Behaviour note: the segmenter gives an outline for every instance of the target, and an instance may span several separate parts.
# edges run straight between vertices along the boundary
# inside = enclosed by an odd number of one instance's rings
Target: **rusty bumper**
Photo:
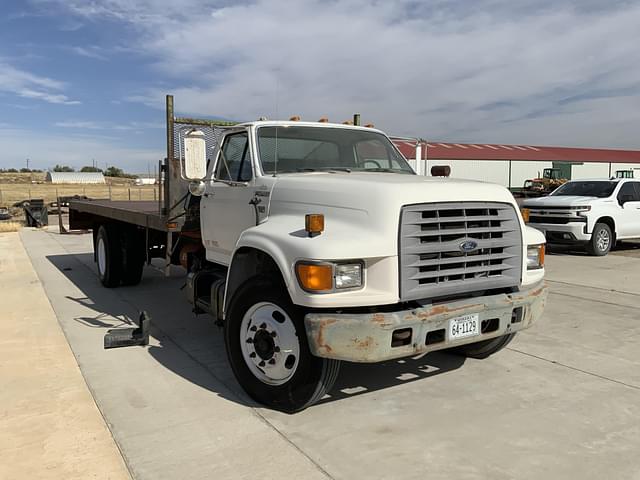
[[[515,332],[529,327],[542,316],[547,294],[547,286],[543,282],[530,289],[511,294],[503,294],[473,298],[417,308],[387,312],[357,314],[347,313],[310,313],[305,316],[305,324],[311,352],[316,356],[355,362],[370,363],[443,349],[484,340]],[[479,314],[479,320],[483,326],[491,324],[492,331],[480,333],[476,336],[456,340],[449,338],[448,324],[451,319],[474,313]],[[401,329],[411,329],[410,340],[404,339],[407,344],[392,347],[392,339],[398,339],[392,334]]]

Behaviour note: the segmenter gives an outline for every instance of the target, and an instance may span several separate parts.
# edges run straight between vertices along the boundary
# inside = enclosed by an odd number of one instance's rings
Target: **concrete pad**
[[[2,298],[2,318],[0,322],[0,376],[2,387],[0,391],[0,478],[77,479],[125,479],[130,477],[119,451],[89,391],[40,283],[24,250],[17,233],[0,234],[0,290]]]
[[[67,337],[97,402],[110,424],[114,437],[122,450],[133,476],[138,479],[213,478],[255,478],[257,471],[262,479],[279,478],[283,471],[295,478],[326,478],[324,472],[262,418],[258,411],[248,406],[249,401],[240,397],[163,330],[166,324],[193,337],[194,332],[186,329],[182,319],[192,319],[213,334],[213,324],[205,318],[194,319],[179,290],[184,280],[176,278],[167,283],[172,291],[163,293],[157,286],[165,287],[161,274],[151,271],[150,279],[131,289],[103,289],[93,269],[92,254],[69,254],[62,244],[88,252],[91,236],[61,236],[41,231],[23,230],[22,235]],[[135,323],[139,309],[148,309],[153,317],[150,346],[103,350],[103,337],[107,329]],[[137,302],[129,296],[134,293]]]
[[[640,362],[637,354],[639,291],[634,284],[638,265],[614,255],[600,259],[577,255],[550,255],[548,259],[551,294],[543,321],[521,335],[504,351],[481,362],[442,353],[373,365],[345,364],[333,391],[317,405],[295,415],[286,415],[256,406],[244,395],[229,370],[220,331],[206,315],[194,317],[180,290],[185,278],[178,268],[169,280],[149,268],[140,286],[105,291],[98,283],[92,258],[90,236],[61,237],[50,233],[25,231],[22,236],[95,396],[137,478],[203,478],[308,477],[313,474],[338,479],[425,479],[640,478],[640,384],[637,373]],[[153,322],[151,346],[103,352],[100,342],[107,326],[132,321],[141,308],[150,312]],[[626,283],[610,288],[622,277]]]

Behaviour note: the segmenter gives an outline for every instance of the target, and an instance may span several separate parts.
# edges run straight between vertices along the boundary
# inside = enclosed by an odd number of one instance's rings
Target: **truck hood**
[[[379,173],[323,173],[315,173],[283,175],[276,178],[270,196],[268,219],[261,227],[278,235],[287,234],[292,240],[288,248],[300,258],[318,258],[322,259],[388,257],[397,255],[397,242],[401,208],[405,205],[434,202],[454,202],[467,201],[508,203],[517,209],[514,198],[507,189],[499,185],[479,182],[425,177],[414,175]],[[320,213],[325,215],[325,231],[316,238],[308,239],[304,227],[304,214]]]
[[[582,196],[549,196],[526,200],[523,204],[524,207],[536,208],[547,207],[565,207],[589,205],[596,201],[600,201],[604,199],[596,197]]]
[[[500,185],[475,181],[413,175],[374,172],[342,173],[313,172],[313,173],[283,175],[277,178],[271,197],[272,212],[278,205],[291,203],[360,210],[364,212],[379,213],[390,209],[397,215],[401,206],[418,203],[466,201],[491,201],[515,204],[515,200],[509,191]]]

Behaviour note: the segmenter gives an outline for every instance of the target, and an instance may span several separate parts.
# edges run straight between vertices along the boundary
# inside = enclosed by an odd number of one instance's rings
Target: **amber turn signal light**
[[[529,221],[530,210],[527,208],[522,208],[521,211],[522,216],[525,223],[528,223]]]
[[[309,236],[313,237],[318,235],[324,231],[324,214],[306,214],[305,217],[305,229]]]
[[[296,265],[297,275],[301,286],[306,290],[315,292],[332,290],[333,286],[333,270],[331,265],[311,264],[300,263]]]

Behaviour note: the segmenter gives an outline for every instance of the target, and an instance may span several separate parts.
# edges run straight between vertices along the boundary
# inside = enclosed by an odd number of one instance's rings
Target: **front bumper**
[[[591,238],[591,234],[586,233],[587,227],[587,222],[570,222],[566,224],[536,223],[529,223],[528,225],[542,232],[545,236],[548,243],[557,244],[567,243],[565,244],[583,243],[589,241]],[[568,234],[569,238],[565,238],[566,234]]]
[[[543,282],[528,290],[510,294],[501,294],[455,301],[448,303],[390,312],[366,313],[310,313],[305,316],[305,325],[311,353],[316,356],[355,362],[371,363],[444,349],[509,334],[529,327],[542,316],[547,294],[547,286]],[[455,340],[450,339],[448,325],[450,319],[478,312],[481,325],[492,325],[493,330],[476,336]],[[392,346],[393,333],[401,329],[411,329],[410,341],[407,345]]]

